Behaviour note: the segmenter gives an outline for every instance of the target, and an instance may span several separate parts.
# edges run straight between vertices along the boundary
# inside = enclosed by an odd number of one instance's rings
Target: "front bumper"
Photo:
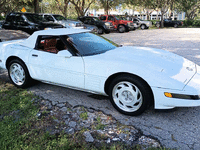
[[[198,71],[193,77],[187,85],[185,86],[183,90],[179,90],[165,89],[153,87],[152,88],[154,95],[155,109],[171,109],[177,107],[189,107],[200,106],[200,100],[199,98],[193,99],[192,97],[199,97],[200,95],[200,67],[197,68]],[[167,97],[163,94],[166,92],[171,93],[175,93],[181,95],[190,95],[191,97],[191,99],[189,98],[180,98],[181,96],[178,98],[173,98]]]

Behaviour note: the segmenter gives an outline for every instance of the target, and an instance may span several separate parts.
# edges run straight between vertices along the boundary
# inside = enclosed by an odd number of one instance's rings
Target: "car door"
[[[48,51],[48,48],[44,47],[45,42],[43,42],[47,39],[41,38],[42,39],[38,41],[44,45],[42,46],[37,47],[39,48],[34,49],[30,52],[29,59],[29,68],[31,76],[35,79],[41,80],[47,82],[55,84],[59,84],[64,86],[68,86],[80,88],[84,88],[84,63],[82,57],[76,56],[72,56],[68,50],[67,48],[62,49],[62,48],[57,51],[54,50]],[[58,41],[61,39],[54,37],[53,38],[53,39]],[[54,43],[50,45],[53,47],[55,45]],[[49,37],[48,38],[48,40],[52,40]],[[54,48],[49,48],[49,49],[53,49]]]

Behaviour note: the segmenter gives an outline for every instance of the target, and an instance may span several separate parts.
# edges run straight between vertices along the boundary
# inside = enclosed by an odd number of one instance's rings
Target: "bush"
[[[5,20],[5,17],[0,15],[0,20]]]
[[[200,20],[194,20],[192,24],[194,26],[200,26]]]
[[[184,20],[183,23],[184,26],[193,26],[196,27],[194,26],[199,27],[200,25],[200,20]]]
[[[152,25],[155,25],[157,21],[158,22],[161,20],[150,20],[152,23]]]

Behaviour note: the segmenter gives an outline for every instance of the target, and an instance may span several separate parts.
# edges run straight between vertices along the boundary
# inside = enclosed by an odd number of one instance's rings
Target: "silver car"
[[[53,22],[61,24],[67,28],[83,29],[84,28],[88,29],[94,32],[98,31],[96,30],[98,29],[94,26],[84,26],[82,22],[81,21],[71,20],[67,19],[61,15],[55,14],[39,14],[44,17],[43,18],[50,22]]]

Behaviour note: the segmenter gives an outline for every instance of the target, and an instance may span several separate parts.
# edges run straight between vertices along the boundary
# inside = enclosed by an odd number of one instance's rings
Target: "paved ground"
[[[125,116],[117,112],[112,106],[107,97],[92,94],[69,89],[64,88],[41,83],[39,83],[33,87],[28,90],[30,90],[46,99],[49,99],[50,101],[69,102],[73,106],[82,105],[89,108],[93,108],[97,110],[100,110],[107,114],[110,114],[122,123],[128,125],[132,125],[139,129],[146,135],[156,137],[160,141],[162,145],[168,148],[179,148],[183,150],[192,149],[196,150],[200,149],[200,107],[188,108],[177,108],[173,110],[169,111],[160,112],[154,111],[152,107],[140,116],[134,117]],[[104,36],[118,43],[118,44],[129,45],[146,46],[160,48],[176,53],[185,57],[195,62],[200,65],[200,29],[166,29],[162,30],[138,30],[123,34],[117,33],[105,34]],[[1,74],[0,78],[6,77],[6,73]],[[8,78],[4,78],[4,80],[8,80]]]

